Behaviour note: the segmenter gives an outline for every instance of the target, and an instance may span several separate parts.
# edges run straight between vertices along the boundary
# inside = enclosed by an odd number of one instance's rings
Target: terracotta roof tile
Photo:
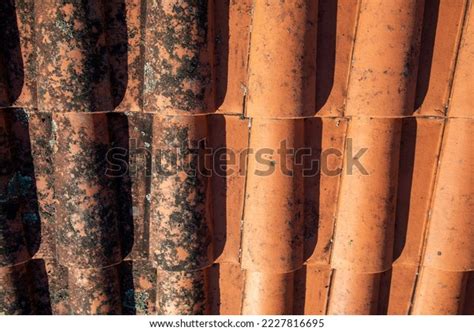
[[[331,287],[327,314],[356,314],[360,315],[373,314],[378,314],[378,307],[381,302],[379,299],[381,288],[381,278],[384,273],[368,273],[348,272],[347,270],[335,269],[331,281]]]
[[[297,0],[290,2],[278,2],[258,1],[254,3],[249,56],[249,62],[248,105],[246,114],[251,117],[294,117],[311,116],[315,111],[315,85],[317,21],[317,9],[315,1]]]
[[[428,267],[423,267],[419,276],[418,284],[413,303],[412,314],[434,314],[438,315],[445,314],[463,314],[464,296],[469,273],[465,272],[455,272],[436,269]]]
[[[291,314],[293,310],[294,273],[272,273],[246,270],[243,299],[242,314],[261,315],[272,315]]]
[[[333,271],[329,265],[307,264],[295,272],[295,282],[294,287],[295,289],[293,314],[320,315],[327,313],[327,305],[329,293],[329,289],[331,282],[331,278]]]
[[[412,114],[414,100],[423,10],[422,1],[410,0],[391,1],[388,3],[362,0],[360,4],[357,29],[354,44],[345,115],[356,116],[400,116]]]
[[[470,137],[474,125],[472,98],[472,0],[347,0],[243,1],[44,0],[8,0],[0,2],[0,171],[0,313],[9,314],[474,314],[473,165]]]
[[[214,65],[213,60],[214,42],[212,0],[209,4],[205,1],[195,2],[165,1],[165,2],[149,2],[146,9],[144,83],[144,110],[164,114],[195,113],[205,113],[214,111]]]
[[[367,148],[366,160],[371,160],[364,165],[366,173],[350,168],[343,172],[342,176],[337,209],[334,242],[331,264],[335,269],[347,269],[351,271],[363,273],[375,273],[382,272],[390,268],[393,258],[393,246],[397,179],[401,128],[401,119],[396,119],[354,117],[349,124],[345,149],[356,151]]]
[[[318,162],[321,174],[320,176],[314,176],[310,170],[304,178],[304,218],[305,227],[304,231],[305,241],[305,259],[308,264],[318,264],[329,265],[333,241],[336,209],[336,201],[339,193],[340,177],[340,169],[342,169],[344,156],[342,152],[330,153],[336,151],[343,151],[347,128],[347,118],[331,118],[324,117],[320,118],[305,119],[305,147],[309,148],[311,156],[305,158],[305,169],[311,169],[311,163]]]
[[[295,159],[294,155],[289,155],[283,159],[269,157],[266,162],[257,162],[257,155],[249,157],[246,185],[242,243],[242,268],[257,271],[289,272],[300,268],[303,263],[303,185],[300,167]],[[286,148],[296,149],[303,146],[303,136],[304,124],[303,120],[293,119],[285,120],[257,118],[252,120],[249,146],[254,149],[257,153],[265,148],[275,151],[283,147],[279,144],[283,141],[287,144]],[[268,210],[268,206],[261,201],[273,200],[272,210]]]

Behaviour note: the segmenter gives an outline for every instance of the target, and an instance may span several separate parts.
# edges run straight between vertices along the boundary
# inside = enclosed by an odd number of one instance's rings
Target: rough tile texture
[[[471,0],[318,0],[271,1],[257,0],[43,0],[2,0],[0,10],[0,314],[474,314],[474,199],[472,133],[474,129],[473,78],[474,15]]]

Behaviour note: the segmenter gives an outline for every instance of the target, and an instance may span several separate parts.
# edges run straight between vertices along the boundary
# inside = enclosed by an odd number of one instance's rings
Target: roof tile
[[[474,314],[472,195],[472,156],[469,137],[472,127],[472,0],[397,0],[386,2],[372,0],[220,1],[64,0],[7,0],[0,3],[0,67],[0,314]]]
[[[422,15],[423,11],[422,1],[412,0],[401,0],[386,2],[361,0],[356,34],[355,38],[345,115],[368,116],[395,116],[410,115],[413,110],[414,97],[421,30]]]
[[[246,114],[252,117],[299,117],[312,115],[315,111],[315,89],[317,10],[315,1],[296,0],[291,2],[259,1],[254,3],[249,58],[249,87],[248,104]]]
[[[396,119],[353,117],[348,125],[347,142],[345,148],[347,152],[345,166],[343,170],[338,201],[334,240],[334,246],[331,262],[332,267],[336,269],[347,269],[362,273],[378,273],[389,269],[392,263],[396,197],[401,127],[401,119]],[[362,167],[354,166],[355,160],[366,149],[365,161]]]
[[[424,267],[421,271],[419,278],[414,300],[412,311],[413,314],[420,314],[445,315],[460,314],[463,310],[463,294],[465,290],[469,273],[465,272],[455,272],[442,270],[428,267]]]

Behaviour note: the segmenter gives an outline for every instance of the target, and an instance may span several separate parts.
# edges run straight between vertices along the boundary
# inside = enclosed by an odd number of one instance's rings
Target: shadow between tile
[[[304,183],[304,261],[312,256],[318,241],[318,235],[320,202],[321,196],[320,192],[321,172],[322,135],[322,127],[323,123],[320,118],[305,119],[305,146],[309,148],[305,153],[310,153],[302,157],[305,165],[305,170],[303,175]]]
[[[336,48],[337,14],[338,0],[319,0],[318,9],[318,21],[316,65],[316,112],[318,112],[324,105],[328,99],[334,84]]]
[[[406,242],[407,231],[413,180],[413,175],[416,145],[417,123],[416,118],[405,118],[402,123],[402,128],[400,150],[397,202],[395,227],[394,250],[393,258],[394,262],[401,255]]]
[[[16,10],[16,0],[5,0],[0,2],[0,40],[2,40],[2,45],[0,48],[0,74],[4,77],[0,77],[0,106],[11,106],[20,95],[24,84],[24,68],[20,43],[20,38],[17,21]],[[6,91],[1,91],[2,89],[6,89]]]
[[[431,71],[435,39],[436,35],[436,30],[438,23],[440,0],[426,0],[424,9],[420,53],[419,58],[418,73],[416,91],[415,105],[414,109],[416,110],[422,105],[428,91],[430,80]]]
[[[212,155],[212,174],[211,181],[212,203],[212,209],[214,249],[214,258],[217,259],[223,252],[227,239],[227,224],[228,226],[227,213],[227,161],[222,159],[219,154]],[[212,151],[227,149],[226,134],[226,118],[222,115],[213,115],[212,124],[209,128],[211,131],[209,143]],[[232,207],[237,208],[237,206]]]
[[[124,0],[111,0],[104,2],[104,8],[106,16],[106,32],[109,58],[111,91],[113,106],[114,108],[118,106],[124,98],[128,82],[128,37],[126,4]]]
[[[129,127],[128,116],[123,113],[108,113],[108,122],[111,142],[110,147],[116,149],[117,153],[112,156],[114,161],[114,168],[110,175],[109,179],[115,181],[115,190],[117,201],[117,206],[118,224],[121,242],[121,250],[122,258],[125,258],[132,250],[134,243],[134,226],[133,217],[132,194],[132,179],[129,172],[130,159],[129,142]]]
[[[216,71],[215,87],[216,85],[215,106],[217,110],[224,102],[227,91],[228,74],[229,42],[229,12],[230,0],[220,0],[215,2],[215,29],[216,33],[215,38],[215,57],[216,61],[215,65]]]

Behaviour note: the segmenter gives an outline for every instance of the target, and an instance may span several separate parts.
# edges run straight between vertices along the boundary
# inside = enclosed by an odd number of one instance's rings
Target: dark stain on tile
[[[72,111],[88,112],[95,111],[111,111],[123,98],[127,83],[127,42],[125,6],[123,1],[101,2],[89,0],[83,1],[71,0],[65,1],[49,0],[36,3],[35,12],[36,41],[38,48],[38,106],[40,110],[57,112]]]
[[[199,142],[207,136],[206,119],[202,117],[194,118],[181,116],[180,120],[163,121],[158,117],[154,123],[154,156],[156,163],[152,180],[151,209],[151,234],[150,251],[156,266],[165,270],[174,271],[196,270],[212,264],[211,230],[210,226],[208,190],[208,178],[203,173],[200,167],[203,163]]]
[[[107,175],[108,168],[107,153],[111,146],[107,115],[103,114],[68,113],[70,114],[56,114],[52,117],[58,128],[56,140],[55,165],[55,195],[58,202],[57,219],[57,245],[59,262],[67,266],[84,267],[100,267],[118,263],[121,259],[121,252],[117,198],[115,190],[117,182]]]
[[[214,105],[212,49],[213,37],[209,35],[211,21],[208,18],[208,1],[184,0],[184,1],[156,2],[149,3],[147,9],[147,26],[144,87],[145,102],[144,106],[147,111],[155,111],[163,113],[177,112],[182,113],[201,113],[214,111]]]
[[[80,315],[89,314],[122,314],[121,306],[120,289],[118,266],[116,265],[111,267],[96,269],[80,269],[70,268],[68,273],[69,285],[69,291],[71,314],[76,314]]]
[[[158,271],[157,298],[157,313],[161,315],[200,315],[208,313],[207,296],[207,289],[206,285],[208,276],[208,269],[190,272],[186,271],[171,272],[165,271]]]

